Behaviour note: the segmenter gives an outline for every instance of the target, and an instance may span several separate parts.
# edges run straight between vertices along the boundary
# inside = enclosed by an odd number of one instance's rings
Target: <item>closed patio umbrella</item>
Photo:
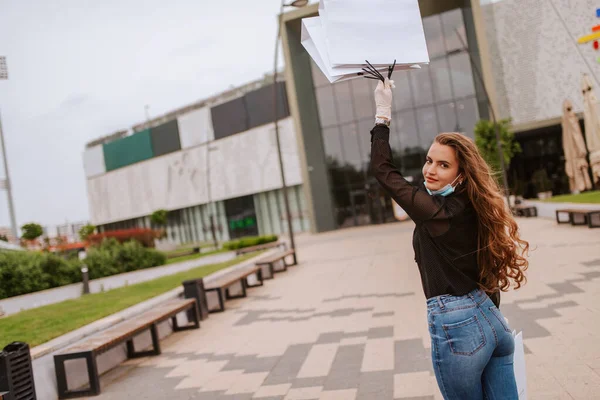
[[[591,80],[587,74],[583,75],[582,89],[584,98],[584,114],[585,130],[587,145],[589,152],[592,171],[593,179],[596,184],[600,184],[600,105],[594,92]]]
[[[571,192],[580,192],[593,187],[588,172],[588,163],[586,159],[587,149],[583,138],[578,119],[573,109],[572,103],[566,99],[563,104],[562,129],[562,135],[565,158],[565,169],[569,179],[569,183]]]

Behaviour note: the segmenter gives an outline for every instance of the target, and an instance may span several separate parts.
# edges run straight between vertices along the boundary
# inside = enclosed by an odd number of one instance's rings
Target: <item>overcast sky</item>
[[[47,226],[89,218],[82,154],[86,142],[145,120],[144,104],[148,104],[151,117],[164,113],[260,77],[271,70],[279,0],[170,0],[108,0],[100,1],[78,0],[0,0],[0,54],[7,57],[9,81],[0,81],[0,104],[18,225],[33,221]],[[6,195],[2,190],[0,194],[0,226],[9,226]]]

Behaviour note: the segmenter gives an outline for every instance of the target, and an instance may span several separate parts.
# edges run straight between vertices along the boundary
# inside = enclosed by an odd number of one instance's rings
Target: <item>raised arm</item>
[[[371,172],[384,189],[408,214],[414,220],[442,219],[447,217],[444,207],[445,199],[429,195],[425,190],[420,190],[409,183],[394,164],[389,143],[389,124],[391,119],[392,89],[393,81],[386,80],[386,84],[379,82],[375,92],[375,97],[377,109],[375,126],[371,132]]]

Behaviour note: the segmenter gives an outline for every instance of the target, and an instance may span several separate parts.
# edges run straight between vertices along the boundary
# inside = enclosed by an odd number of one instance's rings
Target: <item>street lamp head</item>
[[[294,0],[294,1],[288,4],[285,4],[285,6],[289,6],[299,8],[306,6],[309,2],[309,0]]]

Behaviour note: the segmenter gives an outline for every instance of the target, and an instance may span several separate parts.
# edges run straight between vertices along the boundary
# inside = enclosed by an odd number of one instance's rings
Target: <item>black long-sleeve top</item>
[[[394,165],[389,144],[389,128],[384,125],[376,125],[371,132],[371,170],[378,182],[384,189],[407,213],[416,224],[413,236],[413,245],[416,262],[420,271],[423,289],[427,298],[445,294],[461,296],[479,287],[479,269],[477,260],[478,240],[478,220],[477,215],[466,193],[456,192],[445,197],[431,195],[422,187],[415,187],[405,179]],[[499,306],[499,298],[494,302]]]

